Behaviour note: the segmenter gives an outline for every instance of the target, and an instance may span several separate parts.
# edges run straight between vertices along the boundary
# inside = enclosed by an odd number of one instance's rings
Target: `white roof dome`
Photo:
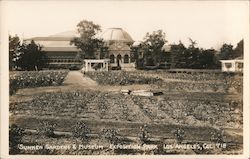
[[[108,42],[113,41],[118,41],[122,42],[131,43],[131,45],[134,41],[128,33],[121,28],[110,28],[104,31],[104,32],[100,34],[100,38],[104,39],[103,40]]]

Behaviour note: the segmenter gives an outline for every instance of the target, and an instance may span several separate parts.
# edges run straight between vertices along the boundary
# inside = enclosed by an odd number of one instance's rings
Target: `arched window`
[[[122,57],[119,53],[119,55],[117,55],[117,61],[121,62]]]
[[[129,63],[129,56],[126,54],[124,57],[124,63]]]
[[[120,63],[121,63],[122,56],[120,54],[118,55],[117,56],[117,66],[120,67]]]
[[[114,63],[114,58],[115,58],[113,54],[111,55],[110,56],[110,63]]]

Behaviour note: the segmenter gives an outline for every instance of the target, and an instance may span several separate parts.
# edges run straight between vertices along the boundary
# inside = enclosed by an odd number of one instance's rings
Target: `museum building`
[[[79,54],[81,50],[69,42],[75,37],[79,36],[77,32],[71,31],[68,31],[45,37],[36,37],[24,40],[27,42],[33,40],[38,44],[42,46],[42,51],[44,51],[48,58],[48,67],[54,67],[67,68],[73,65],[80,65],[85,66],[84,62],[79,58]],[[109,63],[108,65],[109,69],[118,68],[125,70],[135,70],[135,60],[131,57],[132,55],[131,46],[133,45],[134,41],[130,35],[125,31],[121,28],[110,28],[102,32],[97,37],[104,40],[106,49],[106,56],[104,56],[108,58]],[[101,58],[99,50],[96,55],[97,60]],[[92,66],[96,63],[94,62],[91,66]]]
[[[42,52],[43,50],[46,54],[48,58],[48,67],[59,67],[63,68],[65,67],[69,67],[70,65],[77,64],[79,65],[81,63],[77,57],[77,56],[80,51],[76,46],[72,45],[70,45],[70,41],[75,37],[77,36],[77,33],[73,31],[68,31],[64,32],[49,36],[45,37],[36,37],[24,40],[28,43],[32,40],[34,40],[36,44],[38,44],[42,46]]]

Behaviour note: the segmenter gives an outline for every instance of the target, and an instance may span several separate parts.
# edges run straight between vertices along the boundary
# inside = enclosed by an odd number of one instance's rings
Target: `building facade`
[[[100,35],[100,38],[104,40],[105,44],[108,49],[107,51],[108,55],[108,57],[110,60],[110,65],[109,65],[111,69],[118,69],[130,71],[135,69],[135,61],[133,61],[131,57],[132,53],[131,47],[134,42],[134,41],[128,33],[121,28],[110,28],[106,30]]]
[[[32,39],[33,40],[38,44],[42,46],[42,51],[44,51],[47,56],[48,60],[48,67],[51,68],[67,68],[72,65],[78,65],[82,64],[78,57],[78,53],[81,51],[78,48],[73,45],[70,45],[70,41],[75,37],[77,36],[76,32],[72,31],[68,31],[64,32],[49,36],[45,37],[36,37],[29,39],[24,40],[29,43]]]
[[[67,68],[73,65],[80,65],[85,68],[84,60],[80,60],[79,54],[81,50],[75,46],[70,44],[70,41],[75,37],[79,36],[76,32],[72,31],[68,31],[45,37],[36,37],[29,39],[24,40],[29,43],[32,39],[38,44],[42,45],[42,51],[44,51],[48,58],[48,66],[51,68]],[[110,69],[133,70],[135,69],[135,62],[131,58],[131,47],[134,41],[128,33],[121,28],[109,28],[100,34],[97,38],[103,39],[105,46],[107,49],[105,53],[106,54],[104,58],[108,59],[109,62],[108,67]],[[94,54],[101,54],[100,50]],[[97,59],[100,59],[101,56],[99,55]]]

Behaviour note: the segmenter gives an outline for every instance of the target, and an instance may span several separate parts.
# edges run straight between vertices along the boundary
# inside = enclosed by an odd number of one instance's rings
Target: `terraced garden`
[[[101,72],[89,73],[86,75],[99,83],[98,87],[90,89],[83,86],[76,87],[68,86],[62,86],[69,89],[55,89],[49,93],[44,86],[44,91],[32,95],[28,95],[20,88],[16,95],[11,96],[10,105],[10,122],[25,130],[22,137],[22,143],[28,145],[36,143],[42,145],[48,144],[57,145],[74,144],[103,145],[104,149],[90,149],[44,150],[38,151],[32,150],[26,151],[22,150],[16,153],[33,154],[83,154],[87,155],[100,154],[108,154],[112,155],[117,154],[238,154],[242,153],[242,144],[243,140],[242,135],[243,120],[242,87],[242,76],[237,75],[209,74],[168,74],[160,72],[146,72],[142,71],[134,72]],[[128,85],[133,87],[133,84],[146,84],[152,90],[158,90],[163,92],[163,95],[150,97],[124,95],[119,91],[108,91],[107,86],[112,87],[116,85]],[[200,149],[162,149],[163,145],[184,144],[196,144],[201,145],[205,143],[224,143],[228,146],[224,148],[205,149],[204,147]],[[156,145],[158,148],[145,150],[139,149],[113,149],[108,146],[117,143],[128,145]],[[47,135],[42,132],[46,131],[52,131],[52,135]],[[75,135],[74,130],[78,130],[81,134]],[[30,88],[31,91],[37,88]],[[52,86],[56,88],[59,86]]]

